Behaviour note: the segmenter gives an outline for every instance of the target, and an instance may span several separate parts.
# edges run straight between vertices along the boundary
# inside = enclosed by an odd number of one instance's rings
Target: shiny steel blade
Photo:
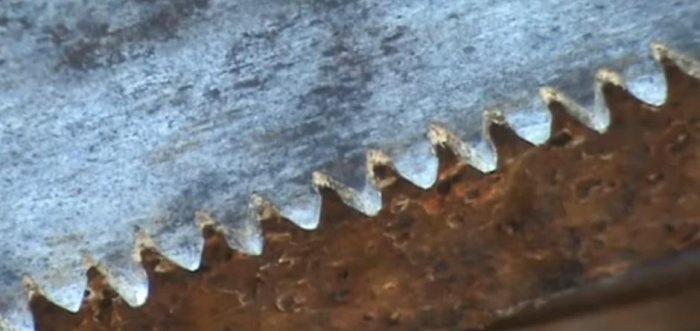
[[[483,108],[499,108],[521,135],[536,143],[546,138],[548,115],[539,94],[539,86],[548,85],[584,106],[593,105],[595,72],[603,66],[623,74],[631,91],[652,104],[662,102],[667,94],[663,76],[648,47],[657,41],[694,55],[700,54],[700,4],[696,1],[519,1],[391,0],[387,1],[171,0],[142,1],[8,0],[0,2],[0,230],[3,234],[0,264],[0,314],[9,328],[33,329],[22,280],[68,310],[77,311],[83,294],[85,268],[99,263],[115,288],[133,305],[141,304],[148,294],[145,274],[133,257],[134,242],[151,243],[184,268],[197,269],[202,241],[193,219],[196,212],[205,211],[230,230],[230,245],[254,254],[263,249],[254,213],[249,208],[252,193],[271,201],[281,213],[305,228],[315,228],[321,204],[315,187],[330,185],[352,206],[370,215],[382,208],[379,192],[368,184],[364,157],[369,148],[384,151],[406,178],[425,188],[435,181],[437,162],[425,133],[433,122],[467,142],[479,134]]]

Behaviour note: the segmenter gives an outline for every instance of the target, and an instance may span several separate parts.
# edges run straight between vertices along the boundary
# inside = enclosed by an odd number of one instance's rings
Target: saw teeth
[[[391,159],[387,154],[380,150],[374,149],[369,149],[366,154],[368,179],[372,185],[380,191],[398,181],[399,175]]]
[[[445,147],[449,149],[463,160],[470,158],[471,151],[468,145],[460,138],[449,129],[440,124],[434,123],[430,127],[428,133],[428,138],[433,145]]]
[[[601,91],[607,85],[613,85],[619,87],[626,88],[625,81],[622,75],[610,69],[607,68],[603,68],[598,70],[595,77],[596,79],[596,85],[595,87],[597,91]],[[602,92],[600,95],[602,96]]]
[[[133,260],[137,263],[142,264],[143,262],[142,256],[145,251],[159,251],[153,239],[146,232],[141,229],[137,229],[135,235],[134,248],[132,254]]]
[[[212,218],[210,214],[204,211],[197,211],[195,214],[195,223],[202,234],[205,230],[210,228],[222,233],[225,235],[229,235],[228,230],[226,227],[217,222]]]
[[[594,90],[594,101],[593,108],[589,110],[593,115],[592,119],[595,130],[600,133],[605,132],[609,129],[612,119],[612,115],[605,94],[605,89],[611,86],[623,89],[631,96],[631,94],[626,86],[624,78],[618,73],[610,69],[604,68],[596,71]]]
[[[188,270],[183,268],[177,264],[168,259],[157,247],[143,246],[142,252],[141,265],[146,272],[148,282],[150,282],[151,273],[164,273],[169,272],[175,270]],[[115,284],[109,284],[113,286]]]
[[[531,148],[532,144],[518,135],[507,121],[502,111],[494,109],[489,109],[484,112],[483,135],[484,141],[489,145],[490,153],[495,158],[494,162],[494,168],[499,168],[511,162],[512,159],[520,155],[526,150]]]
[[[260,224],[263,220],[281,217],[280,211],[272,202],[261,195],[256,193],[252,193],[249,198],[247,209],[247,218],[242,221],[244,225],[244,231],[239,231],[242,229],[236,229],[235,233],[231,233],[231,231],[223,229],[223,226],[213,227],[220,233],[225,234],[230,246],[250,255],[261,255],[264,247],[264,238]]]
[[[700,61],[697,60],[681,52],[671,48],[661,43],[654,42],[650,46],[652,54],[656,60],[662,64],[669,62],[671,63],[689,76],[700,80]]]
[[[428,137],[434,146],[441,146],[447,148],[457,156],[460,162],[465,162],[479,171],[483,173],[487,173],[493,171],[495,167],[493,160],[484,157],[484,150],[479,151],[478,146],[471,145],[460,138],[449,129],[442,125],[435,123],[430,126]]]
[[[257,207],[258,199],[263,202],[262,198],[256,195],[252,195],[248,207],[248,215],[249,219],[245,220],[247,227],[253,227],[252,232],[241,233],[238,231],[233,232],[226,226],[215,220],[208,212],[202,210],[195,212],[195,222],[202,238],[208,237],[213,232],[221,233],[226,239],[229,247],[240,251],[250,255],[259,255],[262,249],[262,243],[259,235],[260,229],[254,224],[250,224],[253,220],[257,221],[260,219],[261,207]],[[200,258],[204,248],[204,244],[200,252]],[[199,265],[197,269],[201,266],[201,259]]]
[[[105,278],[110,287],[112,287],[122,300],[123,300],[131,307],[137,307],[141,306],[145,303],[148,296],[148,285],[147,276],[142,266],[134,264],[132,267],[133,273],[137,273],[136,277],[128,278],[113,272],[108,266],[92,256],[88,254],[83,254],[83,263],[86,270],[94,269]],[[133,279],[139,277],[140,281]]]
[[[314,217],[316,225],[310,227],[288,222],[285,218],[295,221],[308,217],[297,217],[291,213],[284,213],[269,200],[257,194],[252,194],[249,205],[252,232],[241,234],[246,237],[259,236],[261,244],[259,251],[245,253],[262,254],[262,236],[266,242],[279,241],[279,236],[317,227],[320,214],[320,189],[330,189],[337,193],[343,202],[368,216],[375,216],[382,209],[381,190],[393,184],[402,174],[387,153],[371,148],[367,153],[367,171],[368,181],[376,190],[369,185],[361,193],[346,186],[321,171],[313,172],[311,182],[318,195],[318,211]],[[558,134],[564,132],[574,142],[581,136],[596,132],[605,133],[610,125],[610,112],[604,93],[605,88],[612,85],[627,90],[623,75],[608,69],[600,69],[595,76],[593,109],[588,110],[561,91],[553,87],[546,86],[539,89],[541,98],[549,108],[551,117],[549,145],[557,145]],[[495,108],[484,112],[482,137],[495,156],[496,161],[487,157],[483,150],[469,144],[443,125],[432,123],[426,136],[432,145],[447,148],[459,158],[481,172],[490,172],[503,165],[523,151],[521,147],[510,148],[515,145],[522,146],[531,145],[516,133],[509,124],[503,112]],[[124,295],[133,292],[132,285],[116,276],[104,265],[90,255],[83,255],[83,262],[86,269],[93,268],[103,275],[108,283],[131,307],[142,306],[148,295],[148,285],[135,295]],[[145,272],[147,268],[143,257],[146,252],[158,254],[162,259],[152,271],[164,272],[181,267],[163,255],[153,238],[140,228],[136,233],[132,257],[136,264],[135,268]],[[662,44],[654,43],[651,47],[654,58],[661,63],[670,62],[692,78],[700,79],[700,62]],[[195,214],[195,222],[200,231],[212,229],[225,235],[227,239],[235,238],[231,231],[203,210]],[[23,276],[22,285],[29,300],[39,297],[48,298],[35,281],[28,276]],[[18,321],[27,321],[23,326],[27,329],[34,329],[31,313],[28,306],[25,314],[31,318],[25,318],[23,310],[20,317],[11,319],[16,326]],[[10,323],[0,317],[0,330],[10,329]],[[608,118],[603,121],[595,116],[605,111]]]
[[[28,299],[31,300],[38,296],[46,297],[45,296],[45,295],[38,284],[29,276],[26,275],[22,277],[22,286]]]
[[[253,193],[250,198],[249,209],[253,214],[257,221],[262,221],[267,219],[276,218],[281,216],[279,209],[268,199],[257,193]]]
[[[144,267],[144,269],[148,270],[148,264],[144,257],[147,254],[154,254],[158,256],[158,261],[152,269],[152,271],[159,272],[164,272],[178,268],[179,266],[168,259],[159,248],[151,236],[141,229],[138,229],[135,234],[134,248],[132,254],[134,261],[138,264]]]
[[[265,241],[265,234],[262,225],[266,220],[279,219],[283,218],[279,210],[271,201],[256,193],[252,193],[250,198],[248,208],[250,215],[250,219],[255,221],[257,250],[254,255],[259,255],[263,252]],[[291,222],[284,222],[292,226]]]
[[[593,114],[578,103],[574,101],[564,93],[552,87],[547,86],[540,88],[540,95],[543,100],[550,108],[551,120],[550,139],[552,134],[561,130],[572,127],[581,127],[582,124],[589,129],[594,130],[599,133],[603,133],[606,128],[596,127],[595,122],[592,118]],[[562,111],[554,106],[556,104],[560,105],[565,111]]]
[[[365,185],[361,193],[343,184],[324,173],[320,171],[317,171],[312,174],[312,184],[319,189],[325,188],[336,192],[343,202],[347,205],[359,211],[367,216],[374,216],[379,213],[382,207],[381,200],[381,193],[369,185]]]

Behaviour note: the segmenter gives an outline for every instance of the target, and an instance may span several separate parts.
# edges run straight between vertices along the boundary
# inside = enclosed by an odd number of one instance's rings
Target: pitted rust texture
[[[503,127],[491,126],[491,133],[499,149],[499,171],[485,175],[455,162],[449,152],[441,151],[441,178],[434,188],[423,192],[398,178],[384,190],[386,207],[377,218],[366,218],[347,209],[331,192],[324,193],[324,214],[318,230],[304,231],[281,219],[264,220],[265,247],[262,257],[249,257],[230,250],[216,230],[205,230],[207,241],[202,268],[193,274],[173,267],[153,252],[143,253],[151,280],[151,294],[144,308],[131,309],[104,285],[102,277],[92,270],[89,275],[91,289],[79,315],[63,313],[40,297],[31,301],[40,330],[324,330],[462,330],[486,327],[499,318],[499,313],[522,302],[550,296],[620,274],[641,263],[697,246],[700,241],[700,143],[700,85],[672,68],[666,68],[670,82],[670,101],[659,112],[641,104],[616,87],[607,87],[607,97],[613,111],[611,128],[600,136],[568,117],[561,108],[553,105],[554,123],[551,141],[540,147],[531,147]],[[376,169],[389,180],[396,175],[390,168]]]

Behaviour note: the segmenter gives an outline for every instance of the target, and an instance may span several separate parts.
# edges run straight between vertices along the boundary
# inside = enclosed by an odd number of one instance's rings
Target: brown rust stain
[[[695,246],[700,242],[700,92],[700,84],[668,65],[671,99],[660,111],[641,104],[617,87],[606,87],[607,98],[613,109],[611,129],[600,136],[568,117],[560,107],[553,105],[554,122],[552,138],[545,146],[532,147],[506,129],[494,125],[490,131],[499,148],[499,171],[485,175],[458,163],[448,151],[440,149],[441,173],[445,174],[433,188],[423,191],[398,178],[384,190],[386,208],[375,218],[364,217],[344,206],[332,192],[324,192],[323,220],[316,231],[304,231],[281,219],[269,219],[262,223],[266,241],[263,256],[249,257],[229,249],[221,235],[212,229],[205,230],[206,246],[201,269],[193,273],[177,269],[167,272],[155,272],[157,264],[166,262],[154,251],[143,254],[151,282],[151,295],[143,308],[128,308],[93,269],[88,275],[91,289],[79,314],[67,314],[40,297],[31,300],[39,330],[321,330],[464,330],[486,327],[501,317],[496,314],[522,302],[549,296],[619,274],[638,264]],[[389,167],[375,171],[387,177],[397,176]]]

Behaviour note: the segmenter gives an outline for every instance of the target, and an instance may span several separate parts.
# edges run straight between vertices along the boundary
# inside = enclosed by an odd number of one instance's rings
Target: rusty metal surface
[[[683,293],[677,293],[611,309],[555,321],[526,328],[513,329],[510,331],[574,331],[607,330],[661,331],[696,331],[700,322],[700,317],[697,313],[697,308],[700,304],[700,290],[693,289]]]
[[[229,244],[252,253],[260,251],[261,243],[253,208],[248,208],[250,193],[260,193],[273,202],[286,217],[309,229],[318,222],[320,199],[314,188],[331,182],[311,175],[317,169],[332,176],[346,203],[369,215],[383,207],[378,191],[366,180],[365,153],[368,148],[382,148],[405,177],[426,188],[434,183],[437,162],[426,134],[432,123],[439,123],[457,139],[467,141],[479,135],[482,109],[495,106],[507,113],[519,132],[532,141],[545,139],[549,121],[537,89],[542,83],[556,87],[586,107],[595,105],[593,85],[596,70],[604,65],[624,76],[636,95],[648,101],[663,101],[665,94],[663,79],[649,51],[649,43],[660,42],[695,55],[700,54],[700,4],[693,0],[656,1],[622,0],[613,1],[425,0],[1,0],[0,7],[0,229],[8,243],[0,248],[0,318],[29,329],[20,278],[29,274],[49,298],[68,309],[77,310],[84,288],[79,281],[86,268],[82,254],[107,265],[111,284],[133,305],[139,305],[147,296],[146,274],[131,258],[136,228],[151,235],[163,253],[185,268],[197,269],[203,243],[192,219],[196,210],[204,209],[228,229]],[[477,162],[485,170],[494,164],[490,159]],[[464,157],[471,150],[464,145],[455,149]]]
[[[545,303],[563,293],[587,288],[612,277],[624,277],[635,267],[700,247],[700,83],[667,63],[667,75],[671,83],[669,101],[659,109],[639,102],[621,87],[608,84],[603,89],[611,110],[611,129],[603,135],[586,128],[567,114],[559,104],[552,104],[553,124],[551,140],[535,148],[505,127],[494,123],[488,128],[499,151],[499,171],[485,175],[461,163],[446,149],[440,150],[440,179],[427,192],[396,176],[390,166],[377,166],[374,173],[383,180],[386,209],[371,219],[346,207],[332,191],[324,191],[322,222],[316,230],[306,231],[277,216],[262,222],[265,246],[261,256],[250,256],[231,250],[214,225],[204,228],[206,243],[200,269],[195,272],[180,269],[155,252],[146,250],[142,254],[151,282],[151,296],[142,308],[131,308],[118,298],[95,269],[89,273],[90,289],[78,315],[64,313],[38,295],[31,301],[39,330],[338,330],[465,330],[486,327],[524,310],[531,303]]]

